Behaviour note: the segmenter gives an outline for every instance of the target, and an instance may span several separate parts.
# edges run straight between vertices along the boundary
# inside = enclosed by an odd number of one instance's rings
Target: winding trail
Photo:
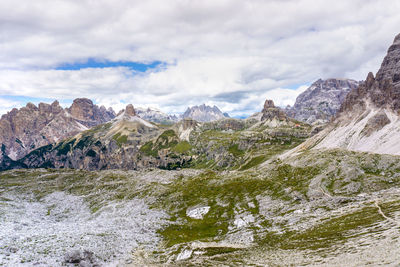
[[[321,186],[320,184],[319,187],[319,188],[322,193],[326,196],[330,198],[332,198],[332,195],[331,195],[324,190]]]
[[[378,203],[378,199],[375,199],[375,203],[374,201],[376,207],[378,208],[378,213],[383,217],[389,221],[395,224],[399,227],[400,227],[400,223],[395,220],[391,218],[386,216],[383,212],[381,208]]]

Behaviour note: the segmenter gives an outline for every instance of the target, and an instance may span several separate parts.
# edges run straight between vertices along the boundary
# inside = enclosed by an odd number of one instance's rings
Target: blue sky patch
[[[2,95],[1,95],[0,94],[0,98],[4,100],[8,100],[11,102],[16,102],[21,104],[21,106],[23,106],[30,102],[34,103],[36,105],[40,103],[41,102],[50,104],[56,100],[57,99],[49,98],[40,98],[25,96]],[[66,106],[64,105],[69,105],[74,101],[71,99],[61,99],[57,101],[59,101],[61,105]]]
[[[124,61],[116,61],[98,60],[91,58],[85,62],[67,63],[59,65],[55,70],[78,70],[88,68],[99,68],[122,67],[127,67],[135,71],[142,72],[155,68],[163,62],[157,61],[149,63],[144,63]]]

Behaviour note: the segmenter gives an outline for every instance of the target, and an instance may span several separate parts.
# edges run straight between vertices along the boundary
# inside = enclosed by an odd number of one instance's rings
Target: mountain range
[[[41,103],[37,106],[31,103],[20,109],[14,109],[1,117],[0,122],[0,140],[1,146],[0,163],[5,164],[11,160],[16,160],[22,157],[31,151],[45,145],[57,142],[97,125],[107,122],[116,116],[115,112],[111,109],[107,109],[103,106],[99,107],[93,104],[91,100],[83,98],[79,98],[74,100],[71,106],[65,109],[60,106],[58,101],[55,101],[51,104]]]

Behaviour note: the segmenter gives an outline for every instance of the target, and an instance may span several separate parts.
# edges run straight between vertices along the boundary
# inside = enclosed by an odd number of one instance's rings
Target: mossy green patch
[[[150,141],[148,142],[147,142],[143,145],[141,146],[140,151],[144,153],[145,155],[150,156],[157,157],[158,155],[158,151],[154,150],[153,149],[153,143],[154,142]]]
[[[179,153],[183,154],[188,152],[192,147],[189,142],[186,141],[182,141],[180,142],[172,148],[172,150],[178,153]]]
[[[256,166],[262,163],[266,160],[266,157],[263,155],[259,156],[257,156],[252,158],[244,165],[239,169],[241,170],[246,170]]]
[[[113,140],[115,140],[118,145],[119,146],[121,147],[122,145],[127,143],[128,141],[128,136],[126,135],[121,135],[121,133],[118,133],[113,136]]]
[[[240,157],[244,155],[244,151],[239,149],[239,145],[237,144],[233,144],[235,145],[231,145],[228,149],[229,153],[230,153],[236,157]]]

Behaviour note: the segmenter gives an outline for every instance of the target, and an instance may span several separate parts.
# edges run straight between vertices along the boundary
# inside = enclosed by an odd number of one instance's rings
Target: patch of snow
[[[189,259],[192,256],[193,250],[189,249],[185,249],[179,253],[176,259],[178,261]]]
[[[8,155],[8,157],[12,159],[13,160],[17,160],[18,156],[17,151],[15,151],[12,147]]]
[[[84,131],[89,129],[89,128],[76,121],[76,123],[78,127],[79,130]]]
[[[246,214],[248,215],[237,215],[233,223],[236,228],[242,228],[247,226],[251,223],[255,222],[255,218],[250,214]],[[234,229],[233,227],[232,229]]]
[[[65,110],[64,109],[64,113],[65,117],[70,118],[68,117],[72,117],[72,115],[68,112]]]
[[[187,209],[186,214],[187,216],[192,218],[195,219],[203,219],[204,215],[205,215],[209,212],[210,208],[209,206],[203,206],[199,207],[191,208]]]
[[[113,121],[114,123],[122,120],[133,122],[137,122],[146,126],[150,128],[155,128],[155,126],[149,122],[139,117],[135,116],[130,116],[125,114],[125,112],[124,112],[117,117],[113,119]]]

